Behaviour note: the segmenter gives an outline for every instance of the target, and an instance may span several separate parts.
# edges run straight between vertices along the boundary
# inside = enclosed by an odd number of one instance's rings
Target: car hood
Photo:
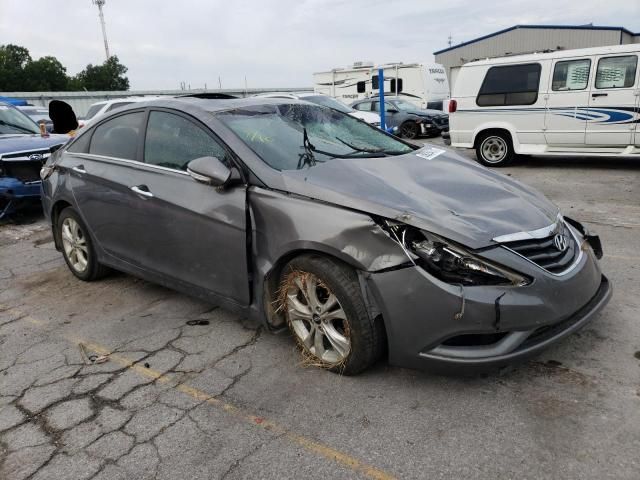
[[[402,222],[440,235],[474,249],[494,245],[493,238],[501,235],[538,229],[552,224],[557,218],[559,209],[538,192],[504,175],[496,173],[445,149],[428,146],[409,154],[393,157],[350,159],[337,159],[300,170],[282,172],[286,188],[289,192]]]
[[[66,143],[70,137],[67,135],[55,135],[53,134],[47,137],[43,137],[38,134],[29,135],[21,134],[5,134],[0,136],[0,155],[32,150],[43,150],[58,145]]]
[[[439,110],[429,109],[417,109],[413,110],[402,110],[406,113],[422,116],[428,116],[430,117],[448,115],[444,112]]]
[[[354,110],[353,112],[349,112],[349,116],[350,115],[363,120],[368,123],[380,123],[380,117],[377,113],[362,111]]]

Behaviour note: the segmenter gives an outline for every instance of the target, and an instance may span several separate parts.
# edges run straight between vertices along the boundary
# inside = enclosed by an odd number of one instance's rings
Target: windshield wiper
[[[35,132],[19,125],[0,120],[0,125],[8,126],[8,127],[17,129],[32,134],[40,133],[39,132]]]
[[[313,153],[316,149],[310,141],[307,132],[306,127],[303,127],[303,143],[302,148],[304,149],[304,153],[300,154],[297,169],[301,169],[304,165],[314,166],[317,161]]]
[[[335,137],[337,140],[357,152],[370,153],[379,153],[384,155],[382,156],[397,155],[403,154],[409,152],[405,152],[386,150],[382,148],[372,148],[358,147],[347,142],[339,137]]]

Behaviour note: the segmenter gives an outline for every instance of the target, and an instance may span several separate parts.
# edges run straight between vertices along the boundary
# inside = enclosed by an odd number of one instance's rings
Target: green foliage
[[[116,56],[111,57],[101,65],[89,65],[75,76],[68,76],[65,68],[54,56],[46,56],[36,60],[32,59],[27,49],[16,45],[0,45],[0,91],[8,92],[15,91],[70,91],[87,90],[91,91],[106,90],[129,90],[129,81],[125,74],[128,68],[121,64]]]

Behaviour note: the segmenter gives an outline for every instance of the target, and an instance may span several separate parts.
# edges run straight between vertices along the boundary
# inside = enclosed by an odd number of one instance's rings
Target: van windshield
[[[374,127],[368,125],[351,116],[326,107],[306,104],[265,104],[217,113],[217,117],[228,127],[267,164],[276,170],[294,170],[339,158],[364,158],[406,154],[412,152],[413,148]]]

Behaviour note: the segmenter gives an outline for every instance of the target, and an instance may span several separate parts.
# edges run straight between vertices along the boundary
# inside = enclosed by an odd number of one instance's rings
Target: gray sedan
[[[448,151],[430,146],[418,148],[340,112],[321,106],[295,100],[253,98],[230,100],[183,98],[137,103],[109,114],[82,132],[48,161],[42,172],[44,209],[51,223],[56,244],[72,273],[81,280],[93,281],[116,269],[173,288],[260,320],[273,332],[289,328],[308,363],[346,374],[355,374],[372,365],[387,352],[390,364],[409,367],[488,368],[527,358],[585,325],[609,300],[612,289],[597,265],[602,252],[599,239],[535,191]]]

